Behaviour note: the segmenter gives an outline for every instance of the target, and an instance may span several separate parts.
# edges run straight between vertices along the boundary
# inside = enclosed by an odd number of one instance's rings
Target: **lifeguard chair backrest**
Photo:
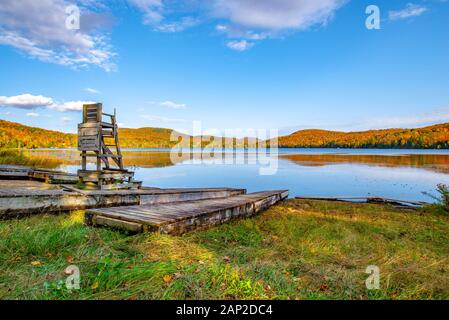
[[[96,104],[84,104],[83,107],[83,123],[97,123],[102,121],[102,106],[101,102]]]

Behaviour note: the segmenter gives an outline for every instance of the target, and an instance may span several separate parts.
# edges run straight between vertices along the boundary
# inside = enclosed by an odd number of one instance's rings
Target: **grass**
[[[449,216],[426,209],[418,211],[405,211],[385,205],[340,203],[322,201],[288,200],[255,217],[237,221],[204,231],[193,232],[182,237],[152,234],[129,235],[109,229],[83,226],[83,211],[60,215],[42,215],[16,220],[0,221],[0,299],[449,299]],[[81,289],[69,291],[64,287],[66,266],[74,264],[80,268]],[[377,265],[380,269],[380,290],[368,290],[365,285],[367,265]]]
[[[56,168],[62,164],[60,160],[48,158],[49,157],[32,156],[26,155],[21,151],[17,149],[0,149],[0,165],[21,165],[33,167],[46,168],[52,168],[52,169]]]

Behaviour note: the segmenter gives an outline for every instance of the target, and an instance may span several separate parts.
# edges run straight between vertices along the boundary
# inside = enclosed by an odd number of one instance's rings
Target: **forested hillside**
[[[216,146],[224,144],[228,146],[233,144],[243,148],[244,141],[241,139],[235,139],[234,143],[231,139],[224,139],[215,137],[194,137],[176,132],[173,129],[145,127],[136,129],[124,128],[119,128],[120,144],[122,148],[168,148],[172,147],[178,143],[180,137],[182,137],[184,146],[192,145],[199,148],[201,139],[203,146],[213,141]],[[0,120],[0,148],[65,148],[77,146],[77,135],[26,126],[22,124]]]
[[[0,148],[15,148],[19,147],[26,148],[64,148],[77,146],[77,135],[31,127],[17,123],[0,120]],[[150,128],[130,129],[124,128],[119,130],[121,147],[128,148],[164,148],[173,146],[175,143],[170,141],[170,136],[173,130],[160,128]]]
[[[77,136],[73,134],[68,134],[50,130],[26,126],[18,123],[0,120],[0,148],[15,148],[19,147],[24,148],[64,148],[77,146]]]
[[[374,130],[359,132],[343,132],[319,130],[301,130],[287,136],[280,137],[278,142],[280,147],[330,147],[353,148],[449,148],[449,123],[414,129],[396,129]]]
[[[396,129],[374,130],[359,132],[342,132],[311,129],[313,130],[301,130],[287,136],[279,137],[279,147],[313,147],[370,148],[426,148],[449,149],[449,123],[416,129]],[[58,148],[77,147],[77,135],[26,126],[22,124],[0,120],[0,148]],[[120,141],[121,146],[125,148],[168,148],[174,146],[177,142],[170,139],[173,130],[169,129],[148,127],[136,129],[123,128],[119,129]],[[176,133],[175,137],[180,135],[198,146],[200,137],[192,137]],[[214,138],[216,147],[226,140],[227,145],[232,144],[231,139]],[[234,143],[239,147],[243,146],[244,140],[238,140]],[[212,140],[203,138],[203,144]]]

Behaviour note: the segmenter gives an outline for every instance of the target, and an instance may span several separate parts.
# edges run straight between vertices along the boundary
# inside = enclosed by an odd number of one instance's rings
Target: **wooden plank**
[[[95,144],[99,145],[100,141],[100,140],[98,136],[80,136],[78,140],[79,143],[88,144]]]
[[[237,217],[246,216],[250,216],[287,197],[289,192],[285,190],[254,193],[246,195],[238,195],[227,198],[197,200],[166,204],[139,205],[124,207],[108,208],[88,210],[87,213],[94,216],[103,216],[115,219],[140,223],[147,225],[153,230],[158,228],[166,232],[176,234],[180,234],[187,230],[205,227],[226,221]]]
[[[100,147],[100,143],[99,139],[80,139],[78,140],[78,144],[80,147],[89,146],[96,146]],[[99,151],[99,148],[98,150],[95,151]]]
[[[107,131],[103,130],[102,133],[101,133],[104,138],[114,138],[114,136],[112,132]]]
[[[4,171],[0,171],[0,179],[1,177],[10,178],[24,178],[28,177],[28,172],[24,171],[23,172],[19,171],[14,171],[10,172]]]
[[[143,183],[139,182],[125,182],[121,183],[117,183],[106,185],[102,185],[101,188],[102,190],[106,190],[125,189],[138,189],[141,185]]]
[[[125,230],[133,232],[138,233],[143,231],[142,227],[143,228],[142,224],[137,223],[133,222],[114,219],[102,216],[95,216],[93,219],[93,224],[96,225],[108,226],[109,227]]]
[[[104,128],[114,128],[114,125],[110,123],[102,122],[101,121],[101,126]]]
[[[109,154],[98,154],[100,155],[94,154],[87,154],[83,156],[90,157],[109,158],[113,158],[113,157],[117,158],[121,158],[123,157],[119,155]]]
[[[100,128],[101,126],[101,124],[99,123],[80,123],[82,124],[78,124],[78,129],[87,128]]]
[[[99,135],[100,131],[99,127],[88,127],[86,128],[80,128],[78,134],[78,136],[84,137],[85,138],[87,136],[97,137]]]
[[[124,212],[116,213],[118,212],[109,211],[109,212],[101,214],[94,214],[94,216],[104,216],[120,220],[129,221],[138,223],[151,225],[156,226],[160,224],[164,220],[156,219],[151,219],[151,217],[144,216],[138,215],[140,214],[135,214]],[[91,210],[87,213],[92,214]]]

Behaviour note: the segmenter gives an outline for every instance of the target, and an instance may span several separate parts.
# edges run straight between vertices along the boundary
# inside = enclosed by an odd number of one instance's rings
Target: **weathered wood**
[[[113,128],[115,127],[114,124],[103,122],[101,122],[102,129],[103,128]]]
[[[28,174],[29,177],[33,179],[44,181],[47,183],[54,184],[74,184],[78,182],[78,178],[76,175],[58,171],[47,170],[33,169]]]
[[[8,186],[4,188],[0,188],[0,219],[3,219],[25,215],[86,209],[91,208],[114,207],[120,206],[137,205],[145,203],[173,203],[181,201],[226,197],[245,193],[244,189],[215,188],[209,189],[150,189],[128,190],[114,190],[110,191],[102,190],[80,190],[72,186],[64,185],[50,185],[34,181],[7,180],[5,181],[0,181],[0,186]]]
[[[100,155],[94,154],[87,154],[84,156],[89,157],[94,157],[107,158],[111,158],[115,157],[116,158],[121,158],[123,157],[119,155],[107,154],[98,154]],[[89,151],[91,150],[86,150]]]
[[[83,107],[83,123],[92,122],[101,122],[102,114],[102,105],[101,103],[97,103],[95,104],[84,104]]]
[[[80,127],[79,130],[79,136],[88,137],[88,136],[97,137],[100,133],[100,127],[89,127],[83,128],[85,127]]]
[[[42,181],[52,184],[66,183],[67,184],[77,183],[78,179],[76,175],[60,171],[53,170],[37,169],[33,169],[29,167],[0,166],[0,179],[17,179],[22,180],[27,179]]]
[[[90,177],[94,178],[98,178],[98,177],[106,179],[117,179],[123,177],[133,177],[133,173],[126,170],[117,170],[113,171],[105,170],[100,171],[78,170],[78,175],[84,178]]]
[[[142,182],[140,181],[129,181],[131,182],[118,183],[102,185],[101,188],[101,190],[106,190],[125,189],[138,189],[142,186]]]
[[[83,106],[83,123],[78,125],[78,148],[81,152],[82,161],[82,171],[86,171],[87,158],[92,157],[96,158],[96,171],[99,172],[110,169],[114,166],[123,171],[125,171],[123,163],[123,158],[120,149],[118,137],[118,128],[115,113],[111,114],[103,113],[101,104],[87,104]],[[93,182],[101,189],[132,188],[139,188],[141,184],[132,182],[133,174],[131,171],[128,175],[113,177],[100,175],[92,176],[85,176],[79,172],[79,179],[81,183],[88,182]],[[111,121],[107,122],[103,120],[103,116],[109,117]],[[105,139],[113,138],[113,143],[109,141],[107,145]],[[118,181],[128,180],[126,184],[122,183],[115,183]]]
[[[1,165],[0,168],[0,180],[1,178],[12,179],[27,179],[29,171],[32,170],[30,167],[23,166],[7,165]]]
[[[101,123],[82,123],[78,124],[78,129],[89,128],[99,128],[97,129],[101,128]]]
[[[207,228],[211,226],[229,221],[232,219],[251,216],[288,197],[288,190],[281,190],[279,191],[268,191],[222,198],[179,202],[175,203],[142,205],[122,207],[87,210],[88,219],[96,221],[95,225],[100,225],[111,226],[110,222],[102,224],[98,219],[100,217],[110,218],[114,221],[127,222],[143,226],[143,231],[147,230],[176,235],[179,235],[189,231]],[[126,229],[126,226],[122,227],[120,223],[115,223],[114,227]]]
[[[142,224],[132,222],[128,221],[119,220],[101,216],[94,216],[91,223],[92,226],[106,226],[119,229],[125,230],[136,233],[139,233],[143,231],[143,227]]]

